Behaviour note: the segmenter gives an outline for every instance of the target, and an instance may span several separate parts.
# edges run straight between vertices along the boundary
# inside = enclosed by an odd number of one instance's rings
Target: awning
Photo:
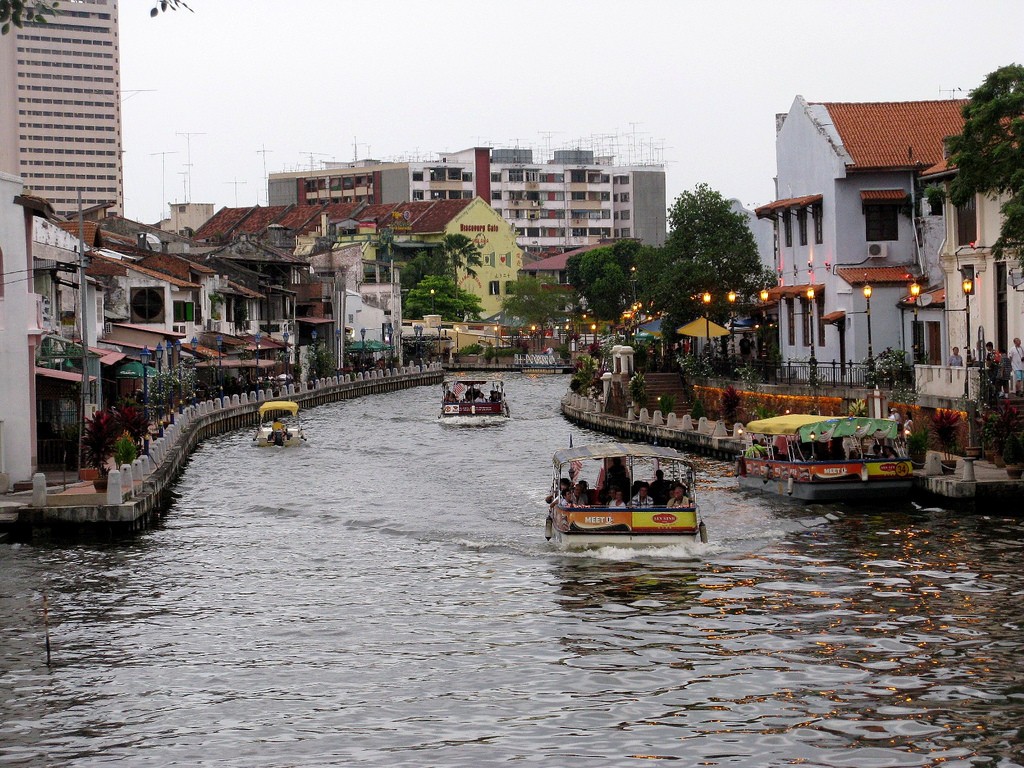
[[[755,213],[758,218],[769,218],[775,215],[780,211],[791,208],[804,208],[821,202],[824,197],[820,194],[816,194],[777,200],[771,203],[755,208]]]
[[[279,364],[274,360],[262,359],[258,360],[254,359],[222,358],[219,359],[216,358],[202,361],[195,363],[195,368],[221,368],[236,369],[249,368],[268,369],[276,367]]]
[[[362,341],[350,342],[346,344],[346,350],[351,351],[380,351],[392,349],[392,346],[377,340],[368,340],[364,342]]]
[[[860,194],[862,202],[875,203],[902,203],[907,197],[907,191],[900,189],[880,189],[878,190],[862,190]]]
[[[769,298],[772,299],[790,298],[800,296],[805,297],[808,289],[813,288],[816,295],[824,291],[824,284],[798,284],[800,285],[777,286],[773,288],[769,289]]]
[[[694,320],[676,329],[677,334],[695,337],[717,337],[729,335],[729,330],[705,317]]]
[[[908,284],[914,280],[914,276],[908,271],[906,266],[884,266],[880,267],[860,267],[838,268],[835,273],[846,282],[852,286],[867,284]]]
[[[118,368],[115,374],[115,378],[122,379],[142,379],[144,376],[142,363],[138,361],[129,361]],[[158,369],[150,364],[145,374],[146,377],[156,377],[158,374]]]
[[[822,316],[822,322],[829,324],[833,324],[845,319],[846,314],[845,310],[833,311]]]
[[[82,380],[82,374],[69,371],[64,371],[53,369],[35,367],[35,373],[37,376],[71,382],[80,383]],[[96,376],[89,376],[89,382],[96,381]]]
[[[297,322],[305,324],[315,325],[334,324],[335,320],[334,318],[312,317],[296,317]]]

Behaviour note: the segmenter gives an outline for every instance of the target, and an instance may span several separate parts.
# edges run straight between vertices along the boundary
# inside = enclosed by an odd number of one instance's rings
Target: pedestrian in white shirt
[[[1013,341],[1013,345],[1009,351],[1009,355],[1012,373],[1012,386],[1015,394],[1020,395],[1024,386],[1024,347],[1021,346],[1021,341],[1019,337],[1015,337]]]

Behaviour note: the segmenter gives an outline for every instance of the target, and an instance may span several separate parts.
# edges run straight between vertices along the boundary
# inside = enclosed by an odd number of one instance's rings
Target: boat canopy
[[[589,459],[602,459],[616,457],[655,458],[668,460],[685,461],[687,457],[672,448],[642,444],[627,444],[612,442],[566,448],[555,452],[553,458],[554,467],[559,467],[571,461]]]
[[[797,436],[803,442],[819,441],[826,442],[834,438],[853,437],[862,438],[866,437],[894,439],[899,435],[899,425],[893,420],[862,417],[838,417],[824,418],[819,415],[799,414],[790,414],[782,416],[752,421],[746,425],[747,432],[753,434]]]
[[[299,405],[293,401],[268,401],[260,405],[259,409],[259,413],[262,418],[267,412],[279,411],[285,411],[295,416],[299,410]]]

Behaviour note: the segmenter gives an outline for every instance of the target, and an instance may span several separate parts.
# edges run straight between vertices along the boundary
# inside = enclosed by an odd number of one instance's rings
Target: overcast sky
[[[319,167],[323,160],[435,158],[436,153],[474,146],[556,148],[575,146],[617,147],[620,159],[664,160],[667,176],[667,206],[681,192],[703,182],[750,207],[773,200],[775,114],[787,111],[798,93],[811,101],[893,101],[964,97],[994,68],[1024,60],[1024,2],[1017,0],[740,1],[480,0],[187,0],[192,9],[148,17],[155,0],[120,0],[126,216],[154,224],[170,202],[193,201],[223,206],[266,204],[265,173]]]

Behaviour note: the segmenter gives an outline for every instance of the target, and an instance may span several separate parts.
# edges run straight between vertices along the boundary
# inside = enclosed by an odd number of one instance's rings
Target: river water
[[[451,428],[436,424],[440,387],[422,388],[324,406],[306,413],[307,447],[282,451],[254,451],[245,432],[206,441],[190,462],[162,525],[126,540],[0,547],[0,765],[432,766],[620,766],[648,762],[690,766],[1019,766],[1024,758],[1024,579],[1022,522],[994,514],[969,517],[904,501],[885,507],[804,506],[735,491],[728,464],[701,459],[700,499],[711,542],[661,551],[566,554],[553,551],[542,535],[551,453],[565,444],[607,439],[569,425],[557,412],[567,377],[505,377],[514,420],[497,428]],[[52,662],[46,666],[43,596],[47,599]]]

